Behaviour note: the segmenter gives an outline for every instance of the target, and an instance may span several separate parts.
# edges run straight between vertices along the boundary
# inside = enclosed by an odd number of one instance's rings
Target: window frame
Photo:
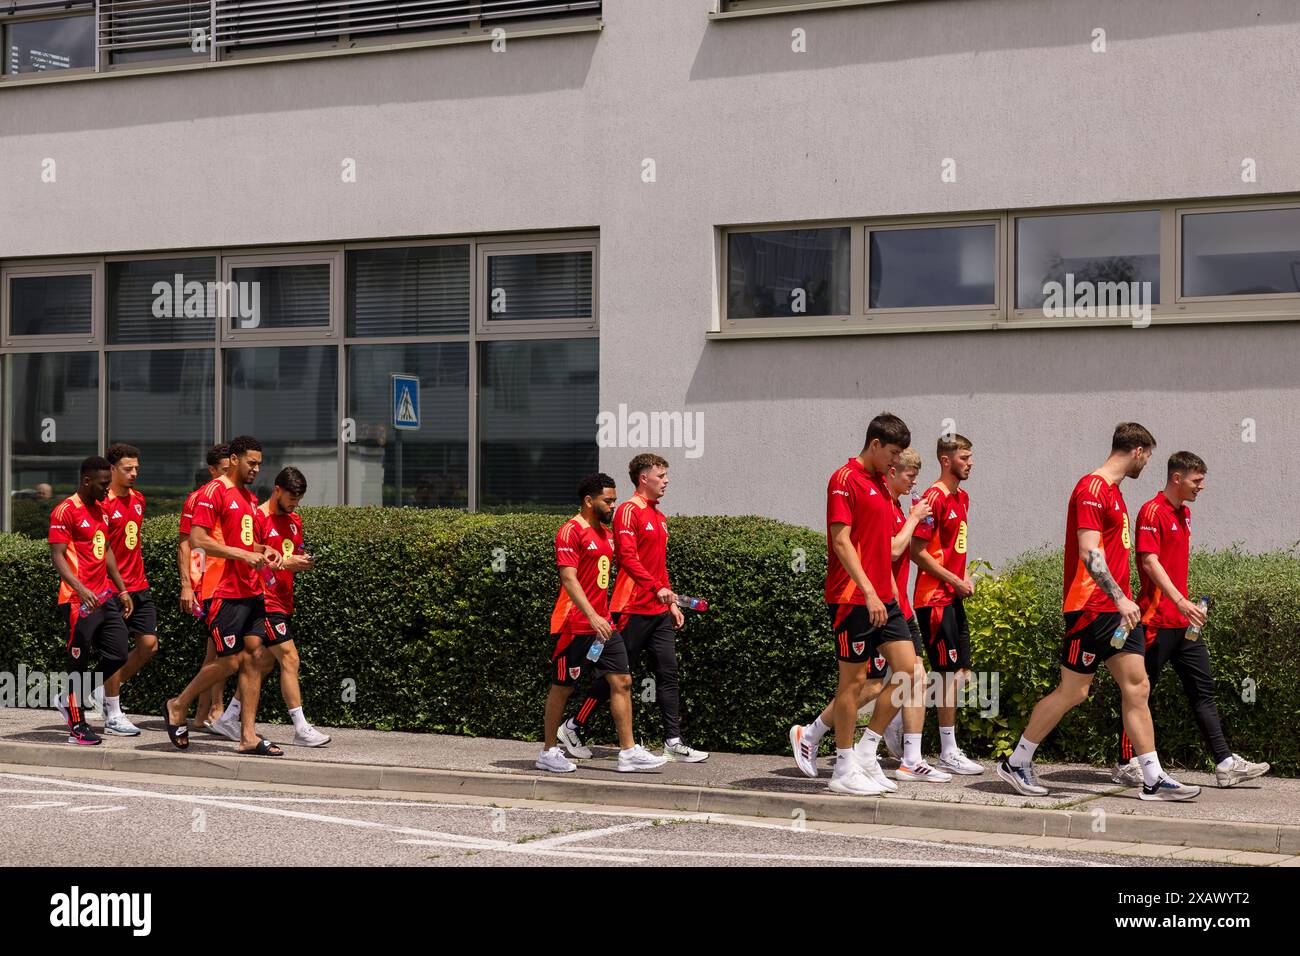
[[[1258,312],[1300,312],[1300,293],[1274,293],[1228,296],[1188,296],[1183,294],[1183,261],[1185,249],[1183,239],[1183,222],[1188,215],[1215,213],[1257,212],[1286,209],[1300,210],[1300,199],[1292,201],[1262,201],[1251,205],[1233,204],[1202,205],[1178,204],[1171,211],[1176,250],[1173,275],[1176,305],[1180,311],[1195,314],[1220,312],[1222,303],[1254,303]]]
[[[270,268],[307,265],[328,265],[330,270],[328,319],[323,325],[288,328],[261,326],[254,328],[236,328],[229,325],[230,315],[220,313],[217,318],[220,341],[223,347],[259,344],[295,344],[304,339],[323,337],[333,339],[336,345],[342,338],[339,331],[345,277],[341,244],[333,244],[325,249],[289,248],[272,252],[245,250],[225,251],[220,257],[219,282],[232,283],[234,270],[248,268]]]
[[[99,26],[98,7],[97,2],[84,9],[48,10],[34,10],[24,13],[7,14],[0,18],[0,85],[11,82],[23,83],[54,76],[92,76],[100,73]],[[7,73],[4,68],[7,56],[9,28],[17,24],[68,18],[72,17],[89,17],[91,23],[94,61],[91,66],[48,71],[37,71],[29,73]]]
[[[863,229],[863,296],[860,314],[872,322],[878,317],[888,320],[883,324],[893,327],[905,327],[911,323],[931,324],[934,319],[949,320],[958,325],[1000,314],[1006,294],[1004,275],[1004,243],[1005,216],[963,216],[904,221],[884,220],[865,223]],[[971,227],[972,226],[993,226],[993,268],[994,294],[992,303],[934,308],[922,307],[871,308],[868,301],[871,277],[870,268],[870,238],[872,233],[910,230]]]
[[[176,346],[205,347],[215,347],[220,329],[215,325],[219,321],[214,317],[214,333],[212,339],[186,340],[180,342],[153,340],[143,343],[113,343],[108,341],[108,323],[107,277],[108,265],[113,263],[185,259],[212,258],[214,266],[214,277],[220,277],[222,259],[221,250],[214,248],[195,250],[184,250],[174,253],[158,252],[135,254],[117,254],[103,255],[102,260],[104,265],[103,346],[108,351],[134,348],[149,349]]]
[[[0,265],[0,346],[17,350],[65,350],[79,346],[94,346],[101,342],[104,332],[104,274],[102,258],[71,259]],[[27,335],[11,333],[13,296],[10,291],[12,278],[78,276],[89,275],[91,279],[91,327],[89,333],[68,333]]]
[[[477,259],[476,250],[479,240],[474,235],[460,238],[446,238],[400,241],[387,240],[379,242],[348,242],[341,244],[343,275],[343,297],[340,312],[340,329],[341,337],[346,345],[371,343],[380,344],[397,344],[467,340],[474,329],[476,309],[475,289],[477,273]],[[366,336],[350,334],[347,327],[348,304],[347,271],[347,257],[350,252],[373,251],[434,246],[465,246],[468,251],[468,276],[469,288],[467,325],[464,332],[424,333],[390,336]]]
[[[558,238],[550,239],[496,241],[488,240],[476,243],[474,260],[477,268],[471,272],[475,285],[473,298],[477,307],[473,325],[478,336],[519,338],[528,337],[528,333],[563,332],[599,332],[599,266],[598,239],[578,237]],[[585,251],[591,254],[591,283],[592,315],[588,318],[526,320],[490,320],[489,259],[498,256],[559,253]]]

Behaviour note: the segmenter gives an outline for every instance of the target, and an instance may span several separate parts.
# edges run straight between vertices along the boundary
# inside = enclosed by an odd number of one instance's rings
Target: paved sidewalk
[[[285,749],[284,758],[238,757],[235,743],[193,730],[190,750],[181,754],[166,738],[161,718],[149,715],[131,716],[144,733],[138,738],[107,737],[97,748],[68,745],[59,716],[53,710],[0,709],[0,762],[409,792],[470,793],[486,796],[613,803],[690,811],[711,811],[842,822],[918,826],[1069,838],[1300,854],[1300,780],[1269,777],[1229,790],[1216,789],[1211,774],[1180,772],[1179,779],[1205,787],[1197,801],[1181,804],[1142,802],[1135,791],[1111,784],[1107,769],[1079,765],[1039,764],[1040,779],[1054,791],[1048,798],[1026,798],[1014,793],[996,777],[989,762],[983,775],[955,778],[951,784],[899,784],[898,792],[883,798],[849,798],[827,792],[831,758],[822,756],[818,781],[801,776],[790,757],[717,753],[701,764],[668,763],[660,772],[617,774],[615,748],[601,747],[571,775],[545,774],[533,767],[539,743],[439,735],[324,728],[334,739],[326,748],[307,749],[290,746],[292,727],[260,723],[260,731]]]

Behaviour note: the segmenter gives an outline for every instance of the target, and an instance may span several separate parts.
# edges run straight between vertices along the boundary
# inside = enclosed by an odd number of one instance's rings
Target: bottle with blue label
[[[586,655],[587,659],[593,663],[599,660],[603,652],[605,642],[601,640],[597,634],[593,640]],[[612,629],[613,625],[612,620],[608,621]]]
[[[1133,628],[1129,625],[1125,623],[1121,623],[1119,627],[1114,632],[1110,641],[1112,647],[1116,649],[1120,649],[1124,647],[1128,637]]]

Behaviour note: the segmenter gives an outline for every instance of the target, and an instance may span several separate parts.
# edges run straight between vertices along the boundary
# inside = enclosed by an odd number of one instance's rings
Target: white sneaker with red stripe
[[[799,770],[807,777],[816,778],[818,773],[816,765],[818,747],[812,746],[805,727],[801,725],[793,725],[789,731],[789,738],[795,762]]]
[[[949,782],[953,779],[951,774],[935,768],[927,762],[923,760],[913,767],[909,767],[901,764],[893,773],[895,779],[902,781],[941,783]]]

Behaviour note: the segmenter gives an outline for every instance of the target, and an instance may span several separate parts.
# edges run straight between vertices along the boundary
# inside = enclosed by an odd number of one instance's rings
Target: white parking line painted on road
[[[125,807],[108,805],[89,805],[91,806],[72,807],[66,812],[75,813],[98,813],[117,812],[125,809]]]
[[[548,848],[601,837],[608,835],[649,828],[655,825],[655,820],[646,820],[598,829],[583,831],[536,841],[528,844],[535,848]]]
[[[43,809],[55,807],[69,806],[70,804],[64,801],[42,801],[28,804],[19,804],[6,807],[6,809]]]

